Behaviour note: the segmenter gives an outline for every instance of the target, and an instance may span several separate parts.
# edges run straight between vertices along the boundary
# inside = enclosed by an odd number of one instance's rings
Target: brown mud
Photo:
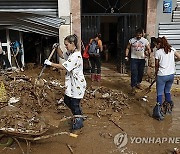
[[[117,154],[121,153],[128,154],[171,154],[174,148],[180,148],[180,141],[177,143],[131,143],[131,137],[154,137],[159,138],[168,137],[180,137],[180,92],[179,94],[180,86],[175,84],[174,83],[172,92],[175,105],[174,107],[172,115],[167,115],[163,121],[158,121],[152,118],[152,111],[155,104],[155,84],[153,87],[151,92],[147,95],[147,101],[140,99],[138,94],[142,91],[138,91],[136,96],[130,95],[130,79],[128,75],[122,75],[116,72],[114,66],[105,64],[102,68],[102,82],[100,83],[90,81],[90,76],[86,75],[88,86],[85,96],[81,103],[82,104],[83,114],[88,117],[84,122],[84,127],[80,130],[72,133],[78,134],[77,139],[66,134],[31,142],[28,153],[33,154],[85,154]],[[37,77],[42,67],[31,67],[23,72],[15,73],[6,75],[2,74],[5,87],[7,91],[8,98],[15,97],[21,97],[20,101],[12,105],[27,111],[30,113],[36,113],[45,119],[47,124],[50,126],[49,130],[43,135],[52,134],[60,132],[70,132],[70,127],[71,119],[61,120],[65,117],[72,116],[68,108],[63,104],[64,82],[64,72],[60,72],[47,67],[42,76],[42,77],[46,82],[44,87],[34,87],[34,81]],[[4,147],[0,146],[0,153],[5,154],[21,154],[23,149],[24,153],[27,153],[27,144],[24,139],[20,139],[16,136],[12,136],[17,138],[22,148],[21,150],[16,141],[10,147]],[[127,144],[121,148],[114,143],[114,137],[120,133],[126,133],[128,138]],[[150,83],[143,81],[143,88],[147,88]],[[6,103],[1,103],[2,108],[5,104]],[[22,77],[26,77],[26,79],[22,79]]]

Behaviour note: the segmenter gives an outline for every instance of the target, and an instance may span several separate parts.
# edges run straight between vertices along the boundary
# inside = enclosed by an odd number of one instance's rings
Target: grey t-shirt
[[[135,36],[134,38],[130,39],[129,42],[131,45],[131,58],[136,59],[143,59],[145,58],[145,54],[144,53],[147,45],[149,45],[149,44],[148,40],[142,37],[140,38],[142,39],[137,40]]]

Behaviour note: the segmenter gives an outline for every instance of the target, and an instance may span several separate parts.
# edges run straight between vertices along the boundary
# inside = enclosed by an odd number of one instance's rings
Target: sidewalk
[[[118,73],[115,65],[107,63],[104,63],[101,68],[102,70],[102,80],[112,81],[121,80],[126,82],[129,83],[129,85],[126,86],[130,86],[130,80],[130,76],[128,74],[124,74]],[[175,80],[173,85],[172,90],[173,91],[177,92],[180,91],[180,84],[177,84],[177,80]],[[148,87],[150,84],[151,83],[144,80],[143,81],[142,83],[143,87]],[[155,83],[152,87],[152,91],[155,91],[156,89],[156,85]]]

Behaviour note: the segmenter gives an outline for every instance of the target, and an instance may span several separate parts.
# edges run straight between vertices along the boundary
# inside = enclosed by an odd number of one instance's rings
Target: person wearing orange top
[[[91,38],[89,45],[91,45],[91,44],[94,40],[97,44],[97,50],[96,54],[90,54],[89,52],[89,57],[91,64],[91,80],[94,81],[95,81],[95,80],[99,82],[101,79],[101,57],[100,52],[104,51],[103,50],[103,48],[101,38],[101,34],[99,33],[98,32],[92,40]],[[97,66],[97,72],[95,69]]]

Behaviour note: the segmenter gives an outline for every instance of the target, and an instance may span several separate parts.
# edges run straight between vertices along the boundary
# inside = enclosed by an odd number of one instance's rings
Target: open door
[[[125,59],[124,61],[125,55],[125,49],[128,43],[129,39],[133,37],[137,28],[143,27],[142,24],[143,24],[142,19],[143,19],[141,14],[130,14],[128,15],[121,16],[118,18],[117,31],[117,54],[118,60],[117,65],[117,69],[120,73],[124,73],[127,71],[125,70],[129,68],[129,63],[125,63]]]

